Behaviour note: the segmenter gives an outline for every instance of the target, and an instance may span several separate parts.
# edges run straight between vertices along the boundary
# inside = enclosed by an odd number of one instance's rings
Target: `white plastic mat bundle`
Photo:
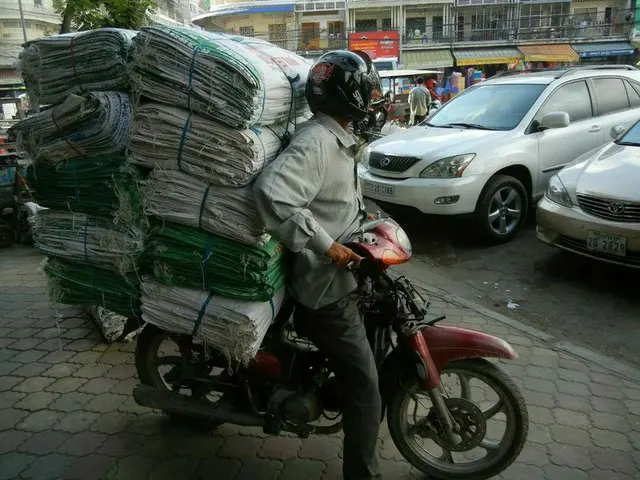
[[[133,60],[133,80],[135,89],[142,95],[159,102],[184,108],[195,113],[203,114],[235,128],[247,128],[255,124],[270,125],[292,121],[303,106],[297,105],[298,91],[307,82],[308,62],[294,54],[280,49],[279,61],[247,44],[234,40],[232,36],[178,27],[154,26],[143,29],[134,39]],[[281,65],[284,58],[289,64],[297,63],[300,73],[290,78]]]
[[[43,210],[31,219],[33,236],[36,248],[48,255],[63,259],[107,269],[123,275],[136,269],[137,261],[144,248],[142,232],[135,228],[116,227],[110,219],[91,216],[86,214],[51,210]]]
[[[200,115],[193,115],[183,109],[156,103],[146,103],[137,108],[130,144],[129,159],[132,163],[149,168],[158,168],[164,170],[180,170],[215,185],[240,186],[246,185],[255,179],[265,165],[274,159],[280,150],[281,140],[286,133],[285,127],[281,125],[259,127],[243,130],[236,130]],[[291,134],[295,127],[290,126]]]
[[[171,332],[190,335],[201,339],[209,346],[223,353],[232,361],[246,364],[255,356],[265,336],[268,329],[282,305],[285,297],[285,287],[281,288],[271,300],[266,302],[235,300],[195,290],[165,286],[145,279],[142,284],[142,317],[144,321]]]
[[[126,340],[125,336],[128,337],[127,327],[129,320],[126,316],[120,315],[108,310],[101,306],[89,306],[87,310],[106,342],[111,343],[121,340]]]
[[[19,148],[27,152],[32,159],[50,164],[56,164],[63,160],[96,156],[105,156],[123,152],[127,145],[133,120],[133,107],[128,94],[116,92],[96,92],[82,95],[71,95],[61,104],[33,115],[13,126],[10,131],[16,135]]]
[[[265,245],[270,238],[259,219],[251,186],[241,187],[228,187],[216,186],[179,171],[166,171],[154,169],[143,183],[142,193],[145,212],[156,216],[167,221],[194,227],[243,243],[253,245]]]
[[[69,94],[81,94],[91,91],[121,90],[127,87],[129,81],[127,69],[133,39],[138,32],[123,29],[106,28],[84,32],[42,37],[26,43],[20,57],[20,68],[31,104],[36,105],[41,104],[45,105],[61,103]]]

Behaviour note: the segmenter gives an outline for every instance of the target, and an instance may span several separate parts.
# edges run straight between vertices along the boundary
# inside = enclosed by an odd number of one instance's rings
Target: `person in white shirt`
[[[416,79],[417,85],[411,91],[409,95],[409,101],[411,116],[413,119],[413,125],[417,125],[425,119],[428,113],[428,109],[431,102],[431,96],[424,84],[424,80],[421,76]]]

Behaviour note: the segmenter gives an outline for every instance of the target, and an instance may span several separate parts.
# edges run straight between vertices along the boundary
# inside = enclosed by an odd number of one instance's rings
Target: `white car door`
[[[638,94],[633,88],[629,82],[619,77],[595,77],[590,80],[595,97],[596,115],[601,118],[603,130],[605,135],[605,142],[611,140],[610,135],[611,129],[616,126],[623,126],[627,128],[631,127],[637,120],[639,115],[638,102]]]
[[[587,84],[585,80],[579,80],[559,86],[548,98],[535,116],[535,120],[539,120],[543,116],[550,112],[566,112],[570,118],[570,125],[564,128],[550,129],[534,133],[538,143],[539,174],[535,193],[539,195],[545,191],[550,178],[567,164],[582,154],[606,142],[600,118],[594,117],[592,99]]]

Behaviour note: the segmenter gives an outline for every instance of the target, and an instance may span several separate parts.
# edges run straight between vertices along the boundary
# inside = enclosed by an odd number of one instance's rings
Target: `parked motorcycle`
[[[497,365],[485,358],[517,359],[517,353],[503,340],[480,332],[438,324],[445,316],[428,315],[429,303],[405,277],[394,278],[386,272],[389,266],[407,262],[412,254],[410,241],[403,229],[389,217],[366,221],[346,244],[365,259],[352,270],[358,281],[359,304],[377,365],[383,406],[392,440],[407,461],[432,479],[485,479],[500,473],[516,459],[525,444],[528,431],[528,412],[523,396],[513,382]],[[139,336],[136,353],[136,366],[141,383],[133,390],[137,404],[161,410],[181,421],[214,426],[225,423],[262,428],[267,434],[278,435],[281,431],[292,432],[304,438],[311,434],[333,434],[341,430],[341,390],[330,361],[295,331],[291,318],[294,304],[287,302],[277,316],[255,359],[248,366],[230,365],[225,356],[207,347],[191,336],[174,334],[148,324]]]

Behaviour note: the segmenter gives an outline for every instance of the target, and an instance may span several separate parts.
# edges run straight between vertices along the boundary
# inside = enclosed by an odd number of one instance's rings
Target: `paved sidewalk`
[[[71,308],[58,307],[62,316],[57,323],[46,296],[44,280],[37,271],[41,256],[31,248],[17,247],[0,251],[0,478],[93,479],[201,479],[206,480],[339,479],[341,436],[311,438],[304,441],[291,436],[265,437],[260,430],[226,426],[207,434],[191,431],[169,424],[163,416],[135,405],[130,394],[136,381],[132,353],[134,344],[104,346],[91,324]],[[497,316],[483,314],[449,297],[447,301],[433,297],[433,312],[447,314],[450,322],[501,336],[519,350],[520,360],[501,364],[522,389],[529,406],[531,425],[528,443],[517,462],[500,476],[508,480],[640,479],[640,385],[629,376],[613,375],[605,362],[587,362],[519,328],[516,323],[503,321]],[[423,478],[400,457],[383,427],[380,450],[384,480]]]

